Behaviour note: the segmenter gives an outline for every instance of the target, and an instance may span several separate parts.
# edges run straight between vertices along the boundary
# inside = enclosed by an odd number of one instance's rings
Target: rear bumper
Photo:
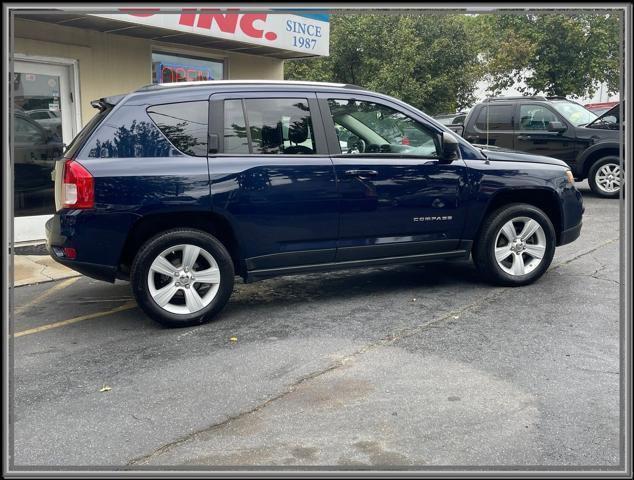
[[[97,263],[80,259],[78,260],[72,260],[63,256],[63,247],[76,245],[72,237],[64,234],[64,229],[59,215],[55,214],[52,218],[47,221],[45,225],[46,235],[46,245],[49,255],[57,262],[69,268],[89,277],[113,283],[117,277],[117,265]]]
[[[560,239],[558,246],[564,245],[572,242],[577,239],[580,235],[581,230],[582,226],[582,222],[575,226],[565,230],[561,232]]]

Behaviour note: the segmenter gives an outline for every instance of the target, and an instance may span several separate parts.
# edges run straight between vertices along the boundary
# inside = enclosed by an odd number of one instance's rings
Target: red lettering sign
[[[268,17],[267,13],[239,14],[239,9],[200,9],[200,14],[196,8],[183,8],[181,12],[178,23],[185,26],[202,28],[210,30],[215,23],[218,29],[224,33],[235,34],[238,27],[246,36],[259,39],[264,38],[270,41],[276,40],[278,35],[274,32],[268,32],[256,26],[256,22],[261,21],[264,26]],[[160,11],[160,8],[139,8],[133,9],[123,8],[119,11],[138,17],[149,17]]]

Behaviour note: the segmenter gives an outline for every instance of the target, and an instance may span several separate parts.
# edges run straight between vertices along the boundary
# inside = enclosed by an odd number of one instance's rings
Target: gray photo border
[[[12,393],[13,351],[13,193],[13,168],[11,158],[12,137],[9,127],[11,102],[5,101],[3,105],[3,152],[2,177],[3,181],[2,238],[4,249],[2,255],[2,283],[7,286],[2,291],[3,390],[3,476],[9,478],[96,477],[146,478],[167,477],[197,478],[214,476],[249,477],[332,477],[336,476],[393,477],[441,476],[451,478],[516,476],[521,477],[553,477],[574,478],[583,477],[632,478],[632,430],[631,419],[632,397],[631,369],[632,353],[632,300],[631,293],[632,271],[632,198],[621,192],[620,213],[620,369],[620,416],[621,423],[620,446],[620,465],[615,467],[581,466],[577,467],[521,466],[514,467],[480,466],[420,467],[379,471],[368,469],[337,469],[330,467],[308,467],[304,469],[282,469],[275,467],[209,469],[205,468],[175,468],[153,469],[147,468],[77,467],[51,468],[47,470],[25,467],[16,468],[13,464],[13,397]],[[434,11],[438,13],[494,13],[498,11],[523,13],[527,10],[558,12],[562,10],[622,10],[624,28],[621,43],[621,100],[626,101],[624,138],[632,139],[632,109],[631,105],[632,77],[624,72],[632,72],[632,4],[613,2],[592,4],[567,2],[552,3],[530,2],[518,4],[510,3],[413,3],[391,4],[386,9],[385,4],[362,4],[329,2],[312,4],[272,2],[264,5],[244,3],[245,10],[254,11],[275,9],[286,10],[311,7],[317,13],[347,10],[351,12],[400,13],[407,11]],[[3,3],[3,70],[11,74],[13,70],[10,54],[14,51],[12,10],[43,10],[62,9],[79,12],[116,12],[119,7],[130,8],[131,4],[119,3]],[[160,6],[163,13],[179,10],[185,5],[157,2],[132,4],[138,8]],[[192,1],[187,7],[237,8],[239,4],[202,3]],[[622,141],[622,161],[632,163],[632,144]],[[10,100],[10,82],[3,82],[3,99]],[[626,184],[632,185],[632,170],[625,170]]]

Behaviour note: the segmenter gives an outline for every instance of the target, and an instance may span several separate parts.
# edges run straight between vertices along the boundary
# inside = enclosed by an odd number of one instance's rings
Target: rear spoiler
[[[104,97],[90,102],[93,107],[100,110],[100,112],[104,111],[113,107],[123,99],[127,95],[115,95],[117,96]]]

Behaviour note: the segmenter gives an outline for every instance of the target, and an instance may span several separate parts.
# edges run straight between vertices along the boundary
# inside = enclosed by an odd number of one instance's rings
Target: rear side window
[[[310,155],[316,153],[314,133],[310,111],[307,99],[275,98],[261,99],[227,100],[224,104],[225,113],[224,136],[224,153],[232,154],[295,154]]]
[[[170,157],[182,155],[166,138],[149,118],[142,107],[130,106],[123,106],[108,116],[106,120],[101,123],[89,140],[81,153],[89,158],[132,158],[155,157]]]
[[[475,125],[477,129],[485,131],[490,130],[513,130],[512,123],[513,105],[485,105],[479,112]]]
[[[161,131],[176,148],[181,152],[189,155],[207,157],[208,105],[208,101],[198,101],[196,102],[186,102],[151,106],[147,109],[147,113]]]

